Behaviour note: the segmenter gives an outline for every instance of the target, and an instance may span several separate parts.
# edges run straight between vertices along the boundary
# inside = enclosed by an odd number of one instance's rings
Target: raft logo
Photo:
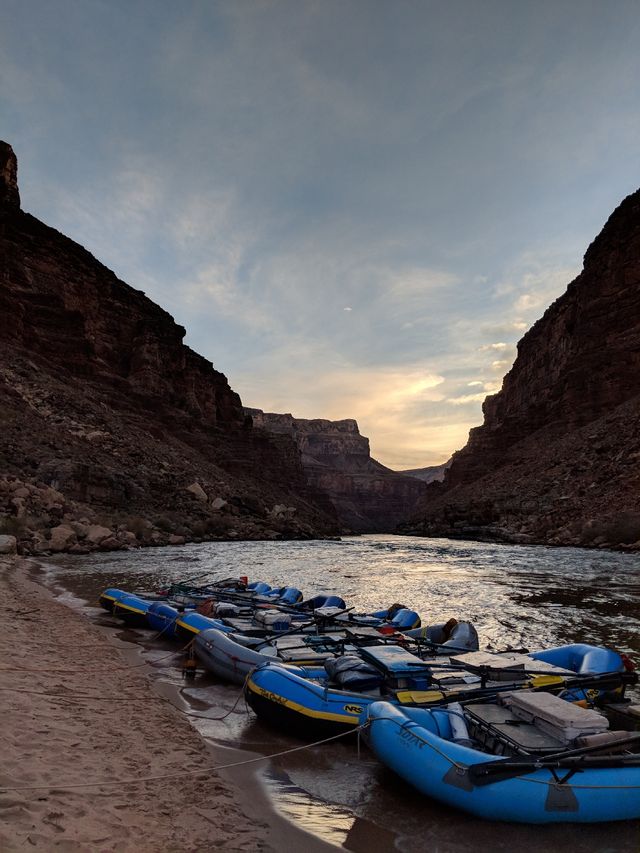
[[[285,706],[288,704],[287,700],[279,695],[269,691],[261,690],[262,695],[268,700],[275,703]]]
[[[351,714],[361,714],[364,709],[360,706],[352,704],[344,705],[344,711]]]
[[[416,746],[420,749],[424,748],[425,743],[419,738],[406,729],[401,729],[398,733],[399,737],[404,740],[409,742],[411,745]]]

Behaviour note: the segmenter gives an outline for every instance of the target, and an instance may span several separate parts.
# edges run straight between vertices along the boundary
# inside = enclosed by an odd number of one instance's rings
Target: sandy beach
[[[256,802],[257,797],[213,773],[205,777],[184,775],[151,781],[63,790],[63,786],[151,777],[215,765],[215,756],[185,718],[152,689],[140,664],[132,664],[82,613],[64,606],[30,576],[29,564],[21,560],[1,560],[0,565],[0,596],[5,608],[0,626],[0,701],[2,749],[0,781],[0,849],[4,851],[42,850],[79,851],[194,851],[216,849],[243,851],[293,849],[306,840],[306,850],[329,849]],[[33,790],[15,790],[36,785]]]

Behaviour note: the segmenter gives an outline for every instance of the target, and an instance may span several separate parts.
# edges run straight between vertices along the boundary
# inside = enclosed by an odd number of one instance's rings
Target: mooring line
[[[167,779],[178,778],[188,775],[192,776],[205,775],[222,770],[259,762],[305,750],[351,735],[355,731],[359,731],[362,727],[357,728],[317,741],[267,755],[235,762],[209,767],[194,769],[186,768],[176,772],[125,779],[63,784],[52,783],[44,785],[14,786],[0,786],[0,794],[11,792],[24,791],[53,790],[60,791],[92,787],[103,787],[120,786]]]

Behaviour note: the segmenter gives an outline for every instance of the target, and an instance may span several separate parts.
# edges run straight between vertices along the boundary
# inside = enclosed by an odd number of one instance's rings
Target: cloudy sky
[[[640,185],[640,6],[637,0],[285,0],[3,0],[0,36],[0,135],[18,154],[23,208],[77,240],[124,279],[168,309],[187,330],[186,342],[226,374],[245,404],[302,417],[357,418],[376,458],[396,469],[438,464],[465,443],[469,427],[482,422],[481,401],[499,387],[514,358],[516,341],[581,269],[583,252],[618,202]]]

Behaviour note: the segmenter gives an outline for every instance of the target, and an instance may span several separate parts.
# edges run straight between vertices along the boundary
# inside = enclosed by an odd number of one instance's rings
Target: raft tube
[[[124,620],[128,626],[133,627],[148,628],[147,613],[153,603],[136,595],[130,594],[126,594],[116,600],[115,599],[112,611],[114,615]]]
[[[116,602],[122,598],[130,594],[127,592],[117,588],[107,588],[99,595],[99,605],[112,614]]]
[[[620,654],[613,650],[603,647],[597,647],[582,643],[576,643],[530,653],[531,658],[571,671],[579,675],[602,675],[608,673],[621,673],[625,671],[625,664]],[[592,688],[590,689],[574,688],[563,693],[563,697],[569,701],[588,706],[594,703],[621,701],[625,689],[622,685],[612,690]]]
[[[434,644],[434,653],[439,654],[453,655],[471,651],[477,651],[479,647],[479,640],[477,631],[470,621],[457,622],[449,634],[444,630],[447,623],[440,623],[403,631],[404,635],[413,639],[425,640],[427,645]]]
[[[194,651],[205,668],[223,680],[238,684],[244,684],[249,673],[258,666],[276,659],[277,653],[276,648],[265,643],[258,643],[261,649],[255,649],[236,641],[237,634],[234,638],[217,629],[208,629],[199,633],[194,639]],[[292,664],[282,664],[283,668],[307,678],[320,678],[325,676],[324,667],[308,667],[296,662]],[[256,638],[245,638],[249,641]]]
[[[167,638],[173,638],[177,636],[176,631],[177,619],[185,613],[166,603],[160,602],[155,602],[150,605],[146,615],[148,627]]]
[[[185,613],[181,613],[176,621],[176,634],[181,637],[189,639],[203,631],[208,629],[215,628],[225,633],[232,633],[234,629],[226,625],[222,621],[213,618],[207,617],[195,611],[190,611]]]

